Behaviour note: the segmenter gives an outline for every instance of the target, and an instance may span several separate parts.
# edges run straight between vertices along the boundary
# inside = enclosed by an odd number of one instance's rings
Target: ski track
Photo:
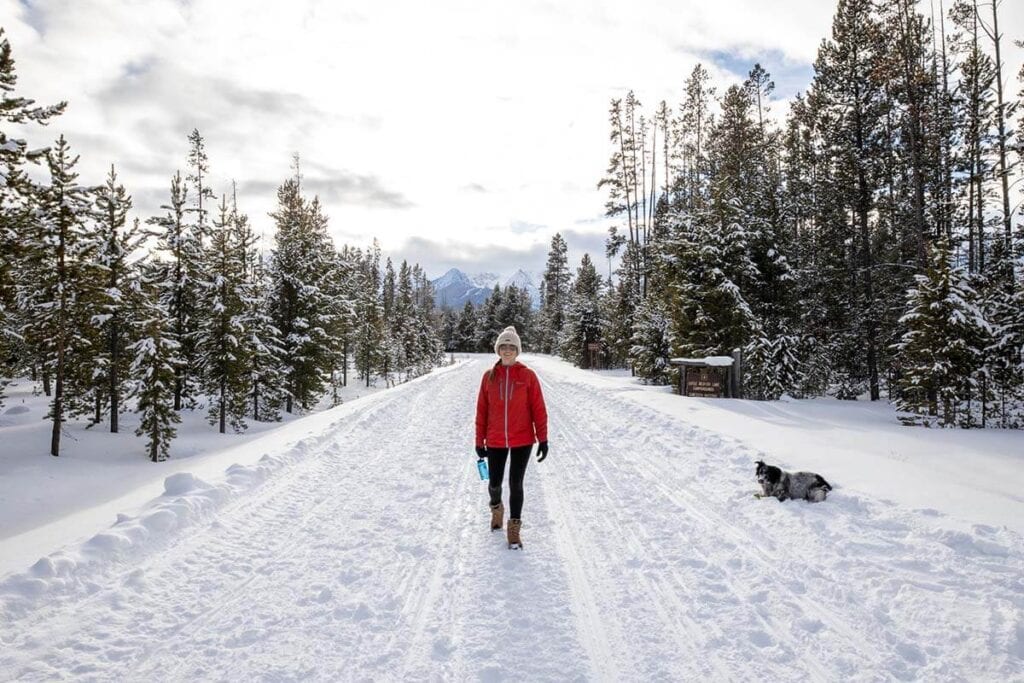
[[[35,600],[9,591],[39,583],[28,579],[0,584],[0,675],[1,680],[545,680],[574,681],[763,680],[800,677],[812,680],[1024,680],[1024,549],[1018,535],[976,524],[973,534],[945,530],[937,512],[908,510],[838,487],[824,505],[754,499],[753,462],[764,454],[733,439],[697,428],[638,405],[624,392],[573,381],[567,370],[537,362],[550,414],[551,457],[528,467],[522,551],[507,551],[503,532],[489,533],[485,482],[478,480],[471,450],[472,420],[482,359],[398,387],[292,447],[291,460],[258,486],[143,551],[85,568]]]

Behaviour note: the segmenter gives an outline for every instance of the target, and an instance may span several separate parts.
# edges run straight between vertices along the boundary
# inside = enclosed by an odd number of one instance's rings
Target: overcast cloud
[[[682,83],[698,61],[706,64],[721,89],[740,80],[757,60],[773,75],[781,101],[808,87],[816,47],[829,32],[834,3],[820,0],[642,0],[491,3],[478,0],[401,0],[253,2],[154,0],[115,3],[103,0],[0,0],[0,21],[12,45],[19,75],[18,94],[46,103],[68,99],[68,111],[47,130],[29,132],[30,143],[39,147],[64,132],[81,159],[82,180],[99,183],[114,162],[142,218],[157,213],[175,170],[184,170],[190,130],[199,128],[206,140],[215,190],[226,193],[237,180],[240,204],[269,242],[276,187],[291,174],[292,154],[301,155],[304,188],[321,196],[335,240],[363,247],[376,237],[392,259],[419,262],[433,278],[453,266],[469,271],[541,270],[554,232],[565,235],[575,264],[586,249],[603,271],[604,197],[595,187],[607,163],[607,102],[633,88],[650,111],[663,98],[673,105],[682,99]],[[1024,2],[1003,2],[1007,74],[1014,76],[1022,53],[1010,45],[1012,29],[1024,26]]]

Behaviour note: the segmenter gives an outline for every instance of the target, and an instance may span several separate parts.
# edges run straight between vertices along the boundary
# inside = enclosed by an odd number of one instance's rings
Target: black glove
[[[549,447],[547,441],[543,441],[539,443],[537,454],[537,461],[542,462],[547,456]]]
[[[477,446],[475,449],[478,459],[485,459],[487,454],[486,452],[486,448],[482,446]]]

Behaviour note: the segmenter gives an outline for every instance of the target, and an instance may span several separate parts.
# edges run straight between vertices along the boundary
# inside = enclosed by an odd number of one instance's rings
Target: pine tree
[[[161,206],[166,213],[162,216],[150,218],[147,222],[157,228],[157,249],[169,259],[168,277],[160,282],[160,302],[173,320],[172,335],[184,362],[175,364],[174,409],[179,411],[184,407],[195,406],[196,381],[195,370],[197,366],[193,333],[196,321],[199,243],[194,231],[186,222],[186,210],[187,191],[179,171],[171,179],[169,203]]]
[[[147,235],[142,232],[137,218],[130,228],[126,227],[128,211],[132,208],[132,199],[118,181],[115,169],[112,164],[106,183],[97,194],[95,203],[101,234],[101,240],[96,262],[102,269],[105,279],[100,297],[99,315],[92,317],[104,336],[102,350],[97,354],[102,370],[100,376],[106,389],[106,406],[109,411],[110,431],[117,434],[121,401],[131,359],[127,353],[127,347],[130,342],[134,316],[138,310],[137,292],[138,263],[133,260],[133,254],[140,249]],[[95,421],[100,419],[98,406]]]
[[[352,288],[353,273],[357,267],[351,261],[351,255],[346,251],[332,253],[327,277],[324,284],[324,298],[327,309],[324,321],[328,344],[332,407],[341,404],[340,390],[347,384],[347,369],[350,340],[355,326],[355,306]]]
[[[75,169],[79,157],[72,157],[66,141],[62,135],[47,155],[51,184],[41,190],[39,211],[25,246],[28,266],[17,284],[17,303],[26,314],[26,324],[21,334],[41,350],[44,367],[53,374],[54,392],[48,416],[53,422],[50,453],[59,456],[61,431],[68,405],[81,396],[82,387],[70,379],[78,361],[87,353],[86,341],[79,332],[85,329],[88,317],[81,286],[86,279],[85,271],[94,258],[95,240],[86,227],[92,190],[78,184]]]
[[[907,292],[907,312],[900,321],[906,329],[896,348],[901,368],[900,395],[896,402],[897,409],[928,416],[938,416],[944,426],[955,426],[974,385],[974,374],[981,365],[980,345],[988,326],[978,305],[976,292],[969,285],[964,270],[950,266],[949,244],[943,238],[932,248],[929,267],[925,275],[916,276],[917,286]]]
[[[281,331],[282,367],[286,390],[285,410],[291,414],[295,403],[304,410],[310,409],[322,394],[330,378],[331,360],[330,341],[327,337],[329,309],[324,300],[324,290],[330,270],[329,258],[334,249],[327,231],[327,220],[317,199],[307,203],[301,195],[297,179],[288,179],[278,189],[278,209],[271,214],[277,224],[276,247],[272,256],[271,274],[275,325]]]
[[[841,323],[834,328],[851,330],[833,341],[836,365],[848,378],[840,392],[844,397],[855,397],[862,375],[873,400],[880,398],[879,369],[879,315],[875,281],[875,244],[872,233],[872,215],[876,208],[886,105],[883,86],[879,80],[884,50],[881,27],[870,0],[840,0],[834,20],[831,40],[823,42],[815,64],[816,74],[813,86],[819,99],[822,130],[830,157],[826,163],[832,174],[830,193],[821,197],[835,202],[828,220],[844,223],[848,212],[853,219],[839,231],[839,225],[830,226],[839,244],[831,248],[837,253],[851,240],[846,269],[850,274],[856,298],[847,304],[854,315],[847,325]]]
[[[960,207],[957,222],[967,225],[968,265],[970,272],[985,272],[989,239],[985,236],[990,220],[986,206],[992,195],[992,189],[986,182],[993,167],[990,131],[993,123],[995,103],[992,87],[995,77],[995,69],[991,59],[981,48],[980,41],[981,28],[975,0],[957,0],[950,13],[958,32],[954,34],[952,44],[954,54],[960,58],[960,77],[957,87],[961,95],[962,118],[964,122],[963,149],[955,158],[959,161],[954,167],[955,176],[962,179],[958,182]]]
[[[565,322],[571,283],[571,275],[568,265],[568,246],[559,232],[553,236],[543,277],[544,299],[539,315],[538,332],[538,350],[544,353],[551,353],[555,350]]]
[[[209,206],[210,202],[215,201],[215,196],[209,185],[209,162],[205,147],[205,141],[198,129],[194,129],[188,137],[189,144],[188,165],[190,169],[186,179],[193,187],[193,196],[195,204],[191,210],[195,215],[194,232],[198,239],[200,248],[204,247],[203,243],[206,238],[209,225],[207,218],[210,211]]]
[[[602,344],[600,334],[604,326],[601,318],[599,302],[602,294],[602,282],[588,254],[584,254],[571,291],[565,323],[559,342],[559,356],[579,367],[591,368],[589,344]]]
[[[741,207],[734,202],[721,205],[712,223],[707,217],[694,222],[683,212],[672,218],[670,237],[665,242],[666,284],[666,309],[672,324],[671,332],[674,343],[673,353],[684,357],[699,357],[731,354],[732,350],[745,345],[757,320],[743,294],[742,283],[757,280],[757,269],[749,258],[746,233],[738,221],[742,214]]]
[[[476,310],[471,302],[467,300],[459,316],[457,325],[455,351],[471,352],[476,350],[476,331],[479,324],[477,318],[477,314]]]
[[[247,332],[244,325],[246,309],[245,304],[246,291],[244,249],[238,242],[239,233],[233,227],[232,211],[224,194],[208,234],[204,262],[208,279],[199,284],[199,306],[205,313],[196,332],[196,345],[201,372],[203,393],[210,397],[209,423],[218,425],[220,433],[225,433],[228,420],[236,433],[247,428],[245,420],[251,388],[249,384],[250,348],[245,344]]]
[[[257,421],[276,421],[280,419],[280,412],[285,400],[281,360],[283,353],[280,331],[275,325],[272,314],[271,280],[261,257],[253,251],[254,258],[250,260],[249,276],[250,288],[244,300],[245,308],[244,324],[248,337],[248,344],[251,353],[250,380],[251,393],[248,400],[251,409],[250,416]]]
[[[1024,428],[1024,283],[1016,273],[1012,256],[1001,241],[995,244],[991,269],[984,281],[981,304],[984,316],[991,326],[990,340],[983,352],[984,366],[980,396],[983,403],[982,414],[982,427],[987,426],[987,404],[990,394],[995,403],[996,425],[1005,428]]]
[[[14,95],[17,79],[11,46],[0,25],[0,409],[3,405],[5,378],[23,370],[30,354],[24,339],[18,331],[24,324],[16,303],[16,290],[17,272],[23,268],[24,251],[23,244],[35,219],[33,215],[37,202],[37,188],[22,169],[27,161],[38,161],[46,150],[29,152],[27,140],[9,137],[9,125],[24,126],[28,124],[46,125],[50,119],[63,113],[66,102],[47,107],[36,106],[33,100]]]
[[[368,388],[371,384],[373,374],[383,365],[383,352],[386,333],[380,295],[380,248],[375,240],[373,245],[362,260],[357,276],[356,297],[355,365],[357,370],[364,379]]]
[[[641,304],[631,340],[630,357],[636,373],[646,384],[663,385],[670,383],[671,366],[669,362],[672,351],[672,338],[669,319],[664,313],[661,306],[656,299],[652,297]]]
[[[143,276],[142,290],[145,294],[145,308],[138,321],[137,340],[131,347],[134,357],[131,373],[136,382],[137,410],[140,416],[140,423],[135,435],[147,437],[146,454],[153,463],[169,459],[170,445],[177,433],[174,425],[180,423],[181,419],[174,405],[177,377],[175,366],[182,362],[173,331],[177,322],[164,303],[161,281],[173,273],[173,264],[158,264]]]

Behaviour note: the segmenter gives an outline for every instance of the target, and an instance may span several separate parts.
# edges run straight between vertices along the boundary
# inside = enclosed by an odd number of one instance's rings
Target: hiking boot
[[[490,506],[491,512],[491,529],[492,531],[501,529],[503,525],[504,513],[504,508],[503,504],[499,502],[498,504],[492,505]]]
[[[507,536],[508,545],[510,549],[518,548],[522,547],[520,536],[521,520],[512,518],[508,519]]]

